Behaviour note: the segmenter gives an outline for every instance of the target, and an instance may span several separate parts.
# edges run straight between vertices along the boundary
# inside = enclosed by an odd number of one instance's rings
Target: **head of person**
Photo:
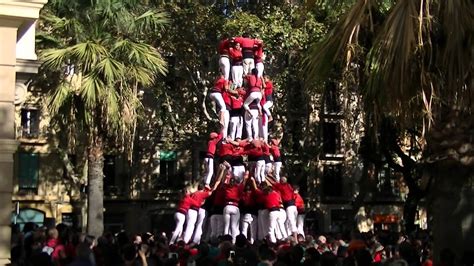
[[[252,74],[256,76],[258,75],[258,71],[257,68],[253,68],[251,71]]]
[[[281,176],[280,179],[280,183],[287,183],[287,177],[285,176]]]
[[[270,77],[269,76],[265,74],[263,77],[264,77],[265,82],[266,82],[270,81]]]
[[[239,49],[241,48],[241,46],[239,42],[235,42],[234,44],[234,48]]]
[[[294,185],[293,187],[294,193],[299,193],[299,191],[300,187],[298,185]]]
[[[243,33],[242,37],[246,38],[250,38],[250,33],[248,32],[244,32],[246,33]]]
[[[48,230],[48,239],[57,239],[59,237],[59,233],[57,229],[56,228],[52,228]]]
[[[236,185],[238,183],[236,179],[233,177],[231,177],[229,181],[229,184],[232,185]]]

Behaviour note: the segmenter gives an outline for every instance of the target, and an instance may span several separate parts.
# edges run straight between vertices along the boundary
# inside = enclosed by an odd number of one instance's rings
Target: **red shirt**
[[[224,92],[223,94],[222,92],[223,99],[228,109],[232,104],[232,101],[231,96],[228,92]]]
[[[244,148],[244,150],[245,154],[251,157],[259,157],[263,156],[263,152],[262,147],[255,147],[252,143],[248,143]]]
[[[224,142],[223,142],[220,147],[219,152],[219,156],[221,157],[228,156],[233,154],[234,145],[230,143]]]
[[[207,190],[202,190],[194,192],[196,193],[191,194],[191,196],[195,201],[196,205],[192,205],[191,207],[199,208],[203,205],[205,200],[211,195],[211,191],[206,189]]]
[[[223,186],[219,186],[215,191],[214,193],[215,193],[214,201],[214,205],[219,206],[224,206],[226,202],[225,199],[225,188],[224,190]]]
[[[270,151],[271,155],[275,158],[280,158],[281,156],[280,151],[278,145],[276,145],[272,144],[270,147]]]
[[[234,157],[243,156],[244,154],[244,148],[240,146],[233,146],[232,155]]]
[[[268,145],[267,144],[263,144],[262,147],[262,149],[263,155],[268,156],[270,155],[270,149]]]
[[[243,188],[243,184],[238,184],[232,185],[228,184],[224,186],[225,192],[225,200],[227,202],[225,203],[230,202],[238,203],[240,200]]]
[[[265,194],[262,190],[258,189],[254,190],[254,196],[256,204],[260,206],[258,207],[262,207],[265,208],[266,195]]]
[[[254,39],[243,37],[235,37],[234,40],[239,43],[241,44],[242,49],[251,49],[253,50],[256,43]]]
[[[249,190],[251,191],[244,191],[242,192],[240,201],[242,205],[242,206],[247,207],[252,207],[256,204],[253,191]]]
[[[186,194],[183,199],[182,199],[178,205],[178,210],[182,211],[183,212],[187,212],[193,205],[195,206],[199,204],[190,196],[192,195]]]
[[[217,92],[221,93],[225,92],[227,84],[227,82],[224,77],[219,77],[215,82],[214,86],[211,92]]]
[[[267,81],[266,83],[265,81],[264,93],[264,97],[261,97],[266,99],[266,101],[273,101],[273,85],[271,81]]]
[[[234,110],[238,110],[242,108],[244,102],[243,98],[239,96],[238,98],[234,96],[230,97],[231,99],[231,109]]]
[[[265,200],[264,205],[266,209],[279,208],[282,206],[282,200],[280,194],[276,191],[271,191],[270,193],[266,194],[265,195]]]
[[[208,142],[207,151],[207,155],[213,158],[215,154],[217,144],[222,138],[222,133],[219,133],[218,137],[213,139],[210,139]]]
[[[234,48],[229,48],[229,55],[232,61],[232,64],[235,65],[241,65],[243,60],[242,51]]]
[[[303,199],[299,193],[294,193],[295,206],[296,206],[299,211],[304,211],[305,207]]]
[[[262,60],[263,54],[263,43],[261,43],[257,45],[257,49],[255,51],[254,55],[254,59],[255,63],[263,62],[263,58]]]
[[[287,202],[293,200],[294,198],[294,191],[292,187],[289,183],[275,183],[273,186],[275,190],[279,191],[281,194],[281,195],[283,202]]]
[[[227,39],[223,39],[225,40],[221,40],[219,44],[218,51],[220,55],[228,55],[229,51],[229,40]]]
[[[262,84],[262,79],[257,77],[258,76],[252,75],[248,75],[245,77],[247,81],[248,90],[248,94],[250,92],[259,91],[261,90]]]

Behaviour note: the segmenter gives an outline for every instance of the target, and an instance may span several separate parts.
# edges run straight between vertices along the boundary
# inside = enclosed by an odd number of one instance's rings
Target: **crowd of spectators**
[[[424,230],[411,238],[395,232],[381,231],[376,234],[370,233],[355,233],[345,236],[341,234],[329,234],[314,236],[307,234],[305,239],[301,234],[297,239],[291,237],[275,244],[268,241],[258,241],[251,245],[244,235],[238,235],[233,245],[230,234],[191,246],[187,245],[182,241],[170,245],[165,233],[154,235],[148,232],[133,235],[123,231],[115,234],[106,233],[98,238],[74,231],[70,227],[60,224],[53,228],[40,227],[28,222],[21,231],[15,226],[12,235],[11,265],[22,266],[61,266],[65,265],[80,266],[107,266],[134,265],[141,266],[178,265],[182,266],[199,265],[208,266],[243,265],[314,265],[318,266],[355,265],[418,265],[423,266],[432,265],[432,244],[429,236]],[[453,251],[446,249],[440,252],[440,265],[446,266],[457,265],[473,265],[473,254],[467,254],[461,258],[456,258]]]

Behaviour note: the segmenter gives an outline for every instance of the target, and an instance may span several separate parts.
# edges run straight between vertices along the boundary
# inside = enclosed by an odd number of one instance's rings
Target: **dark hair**
[[[258,71],[257,68],[253,68],[251,71],[252,74],[256,76],[258,75]]]
[[[131,261],[136,258],[137,252],[136,247],[130,244],[125,245],[122,250],[122,255],[125,261]]]
[[[251,37],[249,36],[251,35],[247,32],[243,33],[242,37],[247,38]]]

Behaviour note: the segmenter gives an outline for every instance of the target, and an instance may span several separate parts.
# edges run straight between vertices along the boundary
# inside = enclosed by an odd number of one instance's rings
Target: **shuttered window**
[[[39,154],[35,153],[19,153],[19,174],[18,179],[19,185],[19,189],[28,190],[37,189],[38,185],[39,175]]]

